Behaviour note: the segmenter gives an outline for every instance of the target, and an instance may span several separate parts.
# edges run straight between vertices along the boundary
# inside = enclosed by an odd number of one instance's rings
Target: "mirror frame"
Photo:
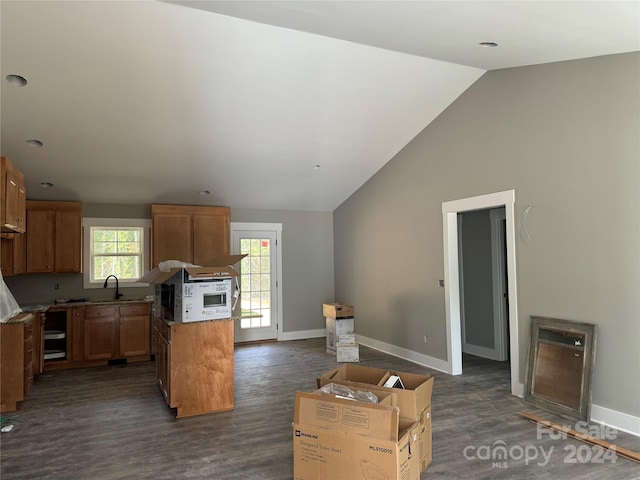
[[[524,401],[532,405],[570,419],[589,421],[590,417],[592,386],[592,377],[595,361],[596,330],[594,324],[585,323],[547,317],[532,316],[530,342],[526,368]],[[580,399],[578,408],[552,401],[535,394],[535,382],[538,351],[540,343],[540,330],[546,330],[579,334],[584,336],[583,353],[583,360],[581,380]]]

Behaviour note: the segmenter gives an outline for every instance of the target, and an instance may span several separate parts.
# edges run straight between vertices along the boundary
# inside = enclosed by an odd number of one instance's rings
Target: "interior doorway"
[[[508,306],[506,248],[506,228],[505,207],[469,211],[458,213],[458,239],[462,348],[463,354],[467,354],[502,362],[509,360],[508,323]]]
[[[509,190],[442,203],[445,292],[445,305],[447,340],[447,353],[448,373],[455,375],[462,374],[462,344],[460,302],[458,231],[458,213],[483,209],[505,207],[505,232],[507,275],[507,295],[511,383],[511,393],[522,398],[524,391],[524,385],[519,379],[519,366],[520,360],[518,334],[518,313],[515,252],[516,235],[515,230],[515,190]]]

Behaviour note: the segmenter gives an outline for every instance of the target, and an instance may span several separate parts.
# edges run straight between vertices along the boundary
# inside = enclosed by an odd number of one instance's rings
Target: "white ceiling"
[[[332,211],[352,194],[487,70],[640,50],[640,2],[366,1],[199,1],[177,2],[137,1],[1,1],[1,79],[12,73],[26,77],[29,83],[23,88],[1,81],[1,149],[25,174],[29,198],[127,204],[168,203],[228,205],[234,208],[252,208]],[[25,145],[28,139],[40,139],[45,146],[38,149]],[[483,40],[500,43],[496,49],[477,46]],[[41,181],[53,182],[52,190],[38,187]],[[197,194],[204,189],[212,191],[209,197]]]

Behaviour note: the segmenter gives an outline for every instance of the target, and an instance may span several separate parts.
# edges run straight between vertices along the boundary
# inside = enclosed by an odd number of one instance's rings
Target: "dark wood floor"
[[[0,436],[1,480],[24,479],[244,479],[291,479],[293,470],[292,443],[292,418],[295,391],[314,391],[316,376],[336,366],[335,359],[324,352],[324,339],[308,340],[238,346],[235,353],[235,410],[177,420],[165,403],[154,380],[154,363],[147,363],[49,373],[41,377],[17,413],[3,417],[3,424],[12,423],[15,429]],[[433,422],[433,463],[421,479],[494,479],[527,477],[539,479],[640,479],[640,465],[621,458],[614,463],[596,458],[596,454],[576,440],[538,439],[536,426],[516,414],[523,409],[564,424],[572,423],[528,406],[510,394],[508,365],[470,357],[464,359],[463,375],[452,377],[361,346],[361,364],[416,373],[429,373],[435,376],[432,404]],[[476,458],[497,445],[505,445],[510,453],[504,463]],[[640,438],[620,433],[614,443],[640,452]],[[534,449],[539,457],[535,459],[516,458],[527,450],[532,457]],[[545,465],[540,449],[552,454]],[[580,458],[586,463],[566,463]]]

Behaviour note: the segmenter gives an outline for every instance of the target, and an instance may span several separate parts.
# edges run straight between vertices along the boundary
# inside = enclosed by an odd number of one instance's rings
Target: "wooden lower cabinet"
[[[150,352],[150,304],[135,304],[137,305],[119,306],[119,333],[118,337],[119,343],[119,356],[131,359],[134,357],[146,357],[145,360],[149,360]]]
[[[234,409],[233,373],[234,365],[234,324],[232,319],[186,323],[167,323],[157,317],[155,321],[157,373],[159,386],[169,406],[176,409],[177,418]]]
[[[87,361],[96,360],[109,360],[117,357],[117,324],[116,313],[117,307],[112,306],[110,307],[86,307],[84,314],[84,355],[83,359]]]
[[[40,373],[40,360],[41,320],[39,314],[23,313],[6,323],[0,324],[0,413],[16,411],[20,402],[24,400],[30,389],[36,376]]]
[[[45,370],[55,370],[106,365],[111,360],[125,359],[129,362],[150,361],[150,303],[126,303],[126,305],[119,304],[78,306],[65,309],[57,309],[46,322],[51,326],[48,343],[58,351],[65,349],[65,353],[57,358],[45,359]],[[64,332],[64,337],[56,340],[54,330],[60,337]],[[60,319],[61,314],[65,320]]]
[[[84,315],[84,361],[121,359],[125,358],[129,361],[142,361],[150,359],[150,305],[146,303],[114,306],[90,306],[85,308]]]

